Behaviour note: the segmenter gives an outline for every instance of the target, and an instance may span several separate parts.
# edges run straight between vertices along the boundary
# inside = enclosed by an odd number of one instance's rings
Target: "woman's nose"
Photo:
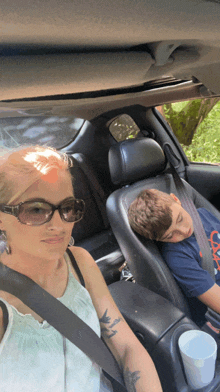
[[[63,228],[63,220],[62,220],[58,210],[56,210],[53,215],[51,219],[48,223],[48,226],[51,228]]]

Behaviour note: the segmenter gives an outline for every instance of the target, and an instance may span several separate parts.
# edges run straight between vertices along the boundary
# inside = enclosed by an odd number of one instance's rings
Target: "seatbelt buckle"
[[[212,322],[207,321],[205,324],[205,329],[208,330],[206,329],[213,331],[214,333],[215,334],[219,336],[220,336],[220,329],[215,328],[211,323]]]
[[[220,334],[220,314],[219,314],[211,309],[209,307],[206,313],[205,312],[205,316],[207,320],[206,326],[207,325],[213,331],[217,334]]]
[[[128,266],[126,260],[120,268],[119,267],[120,274],[121,272],[120,276],[120,280],[129,281],[131,281],[135,283],[133,276]]]

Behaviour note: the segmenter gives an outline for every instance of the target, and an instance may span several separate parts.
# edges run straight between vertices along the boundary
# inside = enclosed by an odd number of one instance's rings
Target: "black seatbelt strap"
[[[182,180],[176,170],[172,162],[172,157],[171,159],[170,154],[174,155],[173,151],[167,142],[164,146],[164,150],[171,167],[171,171],[174,179],[181,203],[183,207],[190,215],[193,221],[194,231],[195,236],[201,252],[202,254],[202,258],[201,265],[204,270],[208,271],[211,277],[215,280],[214,268],[212,255],[209,244],[201,219],[197,210],[193,202],[189,196]],[[178,159],[177,157],[174,158]]]
[[[208,240],[201,219],[197,210],[193,202],[189,196],[182,180],[176,170],[172,161],[174,156],[178,161],[178,157],[176,157],[169,143],[165,143],[163,147],[164,147],[164,151],[171,168],[171,172],[173,176],[180,200],[184,209],[189,213],[193,221],[194,233],[202,255],[201,265],[203,269],[207,271],[215,282],[215,277],[213,259]],[[216,312],[208,307],[208,309],[205,315],[207,320],[210,321],[213,326],[220,329],[220,315]]]
[[[115,380],[117,385],[120,384],[120,391],[126,392],[126,390],[117,362],[105,344],[92,329],[77,316],[58,300],[42,288],[30,278],[0,263],[0,289],[14,295],[46,321],[65,337],[68,339],[94,361],[107,373]]]
[[[177,187],[178,192],[180,196],[180,200],[184,209],[189,213],[193,221],[194,233],[202,255],[201,265],[204,270],[208,271],[211,277],[215,280],[214,267],[212,255],[209,244],[201,219],[195,206],[193,202],[190,197],[187,197],[187,193],[183,183],[179,176],[177,174],[176,170],[172,167],[173,172],[173,176]]]
[[[106,197],[96,178],[95,178],[93,173],[85,162],[85,156],[83,160],[83,155],[79,153],[75,153],[73,156],[74,160],[76,161],[79,166],[79,167],[84,173],[87,178],[90,187],[93,195],[99,208],[105,228],[109,228],[109,222],[107,217],[105,205],[106,203]]]

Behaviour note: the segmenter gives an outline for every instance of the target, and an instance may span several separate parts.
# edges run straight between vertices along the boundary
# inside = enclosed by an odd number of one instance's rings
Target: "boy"
[[[170,269],[173,275],[186,295],[191,298],[197,298],[205,305],[220,313],[220,227],[220,221],[213,215],[204,208],[199,208],[198,211],[211,247],[214,263],[216,283],[211,277],[208,272],[202,269],[201,264],[201,253],[195,237],[193,233],[193,223],[191,217],[181,205],[180,200],[173,194],[169,195],[155,189],[151,189],[142,191],[130,206],[128,213],[129,222],[133,230],[149,239],[159,241],[160,248],[162,255]],[[207,308],[203,307],[200,311],[200,318],[201,324],[205,322],[204,314]]]

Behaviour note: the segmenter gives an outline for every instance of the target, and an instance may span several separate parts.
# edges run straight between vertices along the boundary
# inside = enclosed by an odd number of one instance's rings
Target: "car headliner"
[[[146,82],[170,76],[184,80],[193,80],[202,83],[207,89],[205,95],[220,94],[220,2],[199,0],[113,0],[109,1],[101,0],[90,1],[86,0],[46,0],[31,1],[27,0],[8,0],[1,4],[1,50],[2,54],[0,95],[2,101],[26,98],[97,92],[116,89],[130,88],[134,98],[136,93],[146,98]],[[104,102],[113,101],[107,96],[103,99],[100,94],[98,99],[95,95],[81,96],[67,104],[71,106],[75,101],[79,106],[79,98],[83,99],[80,104],[84,106],[95,102],[95,107]],[[192,96],[203,96],[198,84],[190,87],[193,91]],[[142,86],[143,93],[133,91],[132,87]],[[130,95],[115,95],[120,102]],[[7,105],[2,103],[1,107],[16,107],[8,102]],[[161,98],[155,101],[160,102]]]

